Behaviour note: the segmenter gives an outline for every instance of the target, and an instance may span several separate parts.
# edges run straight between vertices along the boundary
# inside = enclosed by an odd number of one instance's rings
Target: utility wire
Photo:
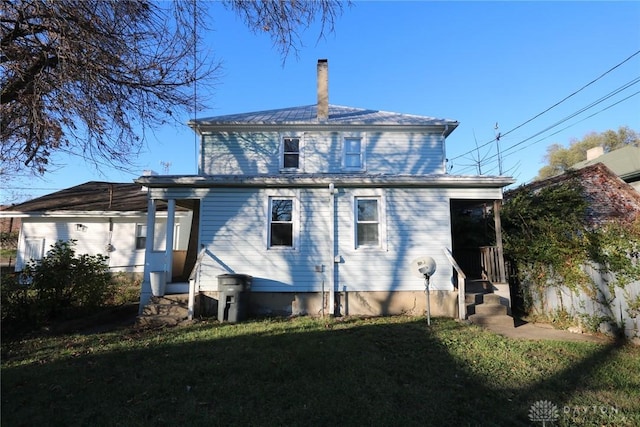
[[[639,94],[640,94],[640,91],[637,91],[632,94],[613,103],[585,117],[535,141],[528,145],[520,148],[518,150],[512,151],[515,148],[558,125],[563,123],[570,119],[616,94],[623,89],[620,89],[606,96],[573,114],[540,132],[519,142],[508,147],[502,152],[503,158],[516,153],[545,140],[573,126],[597,115]],[[495,154],[487,158],[488,163],[494,162],[498,156]],[[470,169],[476,165],[464,165],[460,172]],[[628,88],[630,85],[638,82],[640,78],[638,78],[624,86],[624,88]]]
[[[507,135],[527,124],[569,99],[608,74],[621,66],[636,56],[640,54],[640,49],[621,62],[617,64],[577,90],[536,115],[517,126],[502,134],[501,133],[500,139]],[[472,153],[477,150],[495,142],[497,138],[495,138],[479,146],[460,155],[458,155],[449,159],[451,161]]]

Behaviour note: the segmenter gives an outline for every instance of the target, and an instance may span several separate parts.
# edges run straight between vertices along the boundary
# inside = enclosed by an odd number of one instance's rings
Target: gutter
[[[237,187],[296,188],[307,187],[326,188],[331,184],[342,187],[358,187],[362,188],[373,187],[408,187],[427,188],[431,187],[448,188],[456,187],[469,188],[500,188],[515,183],[514,178],[498,176],[460,176],[444,174],[432,175],[372,175],[338,174],[280,174],[278,175],[257,175],[249,176],[239,175],[145,176],[138,178],[135,182],[150,188],[173,188],[177,187],[200,188],[225,187],[230,188]]]

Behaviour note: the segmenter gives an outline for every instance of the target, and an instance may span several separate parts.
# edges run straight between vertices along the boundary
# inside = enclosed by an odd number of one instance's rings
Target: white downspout
[[[330,182],[329,187],[329,253],[330,259],[329,278],[328,282],[329,286],[329,316],[335,316],[335,278],[336,266],[335,259],[336,261],[335,244],[335,232],[334,228],[335,220],[335,191],[334,184]]]
[[[445,135],[448,130],[449,126],[447,123],[441,135],[442,137],[442,146],[443,154],[442,158],[443,164],[443,170],[446,175],[448,173],[447,168],[447,162],[448,160],[446,154],[446,142],[445,144],[446,139]]]

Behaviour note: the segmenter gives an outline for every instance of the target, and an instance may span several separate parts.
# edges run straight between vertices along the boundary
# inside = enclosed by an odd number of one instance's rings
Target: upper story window
[[[283,136],[281,142],[280,153],[280,167],[282,171],[298,171],[302,169],[302,138],[299,136]]]
[[[342,163],[343,169],[349,171],[361,171],[365,170],[365,139],[360,135],[354,135],[352,136],[348,135],[343,138]]]

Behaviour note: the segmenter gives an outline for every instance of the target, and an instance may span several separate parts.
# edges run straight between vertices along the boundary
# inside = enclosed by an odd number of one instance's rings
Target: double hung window
[[[302,160],[301,156],[302,150],[302,139],[298,136],[284,136],[281,141],[281,150],[280,148],[281,155],[280,166],[282,171],[297,171],[302,169]]]
[[[267,219],[267,248],[285,248],[295,249],[297,245],[298,235],[299,210],[297,197],[289,191],[279,193],[268,196]]]
[[[356,247],[380,247],[380,227],[379,198],[363,197],[356,197]]]
[[[345,171],[361,171],[365,170],[365,138],[359,134],[354,135],[347,135],[343,137],[342,152],[342,166]]]
[[[136,225],[135,246],[138,250],[147,248],[146,247],[147,229],[147,225],[137,224]]]

